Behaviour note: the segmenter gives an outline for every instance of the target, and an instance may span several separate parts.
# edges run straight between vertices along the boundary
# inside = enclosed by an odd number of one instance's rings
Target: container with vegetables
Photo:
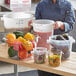
[[[33,34],[32,34],[28,32],[29,33],[23,34],[23,32],[19,31],[15,31],[17,32],[9,33],[6,35],[6,41],[8,45],[8,53],[9,57],[14,58],[16,57],[16,59],[24,59],[29,57],[32,56],[31,50],[32,52],[34,47],[35,49],[35,39],[34,41],[35,37]]]
[[[62,53],[59,49],[55,49],[56,52],[54,53],[53,54],[52,50],[53,49],[49,50],[48,55],[48,59],[49,65],[55,67],[60,66],[61,62],[61,59]]]
[[[50,43],[50,44],[53,48],[54,50],[51,51],[54,53],[58,51],[54,49],[58,49],[62,51],[62,60],[65,60],[69,58],[71,54],[72,49],[72,45],[75,41],[74,38],[66,34],[61,34],[63,35],[55,35],[48,38],[50,39],[46,41],[49,43]]]
[[[42,64],[45,63],[46,55],[47,48],[41,47],[36,47],[34,50],[34,62],[38,64]]]

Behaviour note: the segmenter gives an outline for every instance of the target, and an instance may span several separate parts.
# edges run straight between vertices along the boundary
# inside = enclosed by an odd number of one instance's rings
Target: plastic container
[[[56,36],[58,35],[53,35],[55,36],[49,37],[49,40],[47,40],[47,43],[50,43],[50,46],[51,44],[54,49],[58,49],[62,51],[62,60],[64,60],[70,58],[71,56],[70,57],[72,50],[72,45],[75,41],[75,39],[73,37],[69,36],[67,37],[70,39],[66,40],[56,40]],[[52,51],[55,53],[57,51]]]
[[[29,13],[19,12],[15,12],[11,13],[3,15],[4,16],[0,19],[4,21],[4,28],[8,30],[11,29],[25,28],[28,28],[28,23],[33,17],[33,15]]]
[[[20,60],[28,58],[32,56],[33,46],[34,45],[28,44],[24,44],[20,42],[15,42],[17,43],[7,43],[8,45],[8,56],[13,59],[20,59]]]
[[[46,55],[47,48],[41,47],[37,47],[36,49],[35,47],[34,54],[34,62],[38,64],[42,64],[45,63]]]
[[[48,61],[50,66],[56,67],[60,66],[61,62],[61,60],[62,52],[59,50],[57,48],[55,53],[53,53],[51,49],[48,53]]]
[[[36,35],[37,34],[39,37],[39,41],[38,39],[37,47],[46,47],[49,51],[50,47],[50,46],[47,42],[47,38],[48,40],[50,35],[51,37],[53,34],[53,27],[54,21],[45,19],[40,19],[42,20],[34,20],[33,23],[33,29]]]

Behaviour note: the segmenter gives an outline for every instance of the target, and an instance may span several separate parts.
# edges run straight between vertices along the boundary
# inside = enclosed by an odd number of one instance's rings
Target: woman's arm
[[[72,30],[73,28],[73,24],[75,23],[75,19],[74,10],[71,4],[69,3],[66,8],[65,18],[64,23],[63,23],[65,28],[65,32],[68,32]]]

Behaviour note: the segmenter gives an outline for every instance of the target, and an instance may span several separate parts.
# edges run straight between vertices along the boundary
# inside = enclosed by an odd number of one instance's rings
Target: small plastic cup
[[[34,51],[34,62],[38,64],[42,64],[45,63],[46,55],[47,48],[41,47],[36,47]]]
[[[48,61],[50,66],[56,67],[60,66],[61,63],[62,51],[61,51],[57,49],[53,50],[52,48],[51,51],[48,52]],[[53,52],[52,53],[52,51],[53,51]]]

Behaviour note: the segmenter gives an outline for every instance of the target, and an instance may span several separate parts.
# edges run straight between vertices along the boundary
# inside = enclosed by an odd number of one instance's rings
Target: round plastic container
[[[49,65],[55,67],[60,66],[61,62],[61,60],[62,52],[59,50],[57,48],[55,53],[53,53],[51,49],[48,53],[48,59]]]
[[[34,54],[34,62],[38,64],[40,64],[45,63],[46,55],[47,48],[41,47],[37,47],[36,49],[35,47]]]
[[[30,51],[33,51],[33,45],[29,44],[25,44],[18,42],[14,43],[7,43],[8,45],[8,56],[13,59],[22,59],[20,60],[25,59],[32,56],[32,52]]]
[[[62,60],[64,60],[70,58],[71,56],[70,57],[72,50],[72,45],[75,41],[73,37],[69,36],[67,37],[70,39],[66,40],[56,40],[56,36],[58,35],[50,37],[49,36],[49,40],[47,40],[48,44],[49,42],[50,44],[54,49],[58,49],[62,51]],[[52,51],[55,53],[56,51],[57,50]]]
[[[39,47],[45,47],[49,50],[50,49],[50,45],[45,41],[50,38],[48,37],[53,35],[53,27],[54,21],[45,19],[40,19],[42,20],[34,20],[33,23],[33,29],[35,33],[36,34],[40,37],[39,38],[37,45]]]
[[[11,29],[25,28],[28,28],[28,22],[33,19],[33,15],[29,13],[19,12],[13,12],[15,13],[10,13],[3,15],[4,16],[0,19],[4,21],[4,28],[8,30]],[[10,27],[10,25],[11,25],[11,26]]]

